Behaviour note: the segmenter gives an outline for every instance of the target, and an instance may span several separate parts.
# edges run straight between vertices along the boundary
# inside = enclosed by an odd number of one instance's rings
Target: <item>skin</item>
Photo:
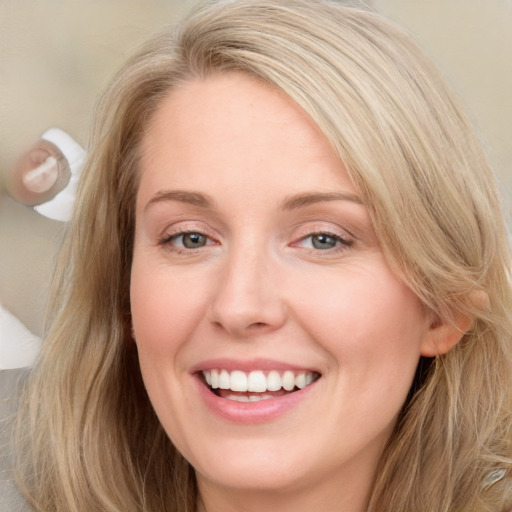
[[[169,437],[196,470],[200,496],[198,511],[296,511],[307,510],[362,512],[366,508],[377,464],[411,384],[420,354],[432,353],[443,334],[417,298],[392,269],[380,247],[368,213],[344,167],[314,123],[282,93],[243,74],[229,73],[190,82],[171,92],[148,124],[142,147],[140,188],[137,196],[136,229],[131,284],[132,317],[142,374],[153,405]],[[246,363],[263,359],[319,371],[321,376],[294,406],[270,421],[237,423],[211,412],[198,390],[197,370],[206,359],[225,358]],[[205,244],[196,248],[184,247],[183,231],[203,234]],[[318,234],[327,233],[333,243],[318,246]]]

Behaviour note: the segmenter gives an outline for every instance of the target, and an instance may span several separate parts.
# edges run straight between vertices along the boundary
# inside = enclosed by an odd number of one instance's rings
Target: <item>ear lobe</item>
[[[429,329],[425,334],[421,344],[421,355],[425,357],[434,357],[445,354],[451,350],[462,338],[471,327],[473,323],[472,317],[460,315],[448,323],[440,319],[434,319]]]

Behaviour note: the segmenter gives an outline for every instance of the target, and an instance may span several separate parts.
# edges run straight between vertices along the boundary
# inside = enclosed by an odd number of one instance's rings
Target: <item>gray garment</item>
[[[15,411],[16,396],[18,385],[20,381],[26,373],[26,370],[0,370],[0,512],[28,512],[32,510],[19,493],[14,484],[12,476],[12,463],[11,442],[10,438],[11,434],[11,424]]]

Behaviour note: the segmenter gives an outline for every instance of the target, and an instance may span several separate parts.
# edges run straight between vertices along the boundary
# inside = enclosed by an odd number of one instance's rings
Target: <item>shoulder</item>
[[[0,370],[0,512],[27,512],[32,510],[18,492],[13,482],[12,473],[11,432],[12,423],[16,409],[16,398],[18,389],[20,384],[26,375],[26,370]]]

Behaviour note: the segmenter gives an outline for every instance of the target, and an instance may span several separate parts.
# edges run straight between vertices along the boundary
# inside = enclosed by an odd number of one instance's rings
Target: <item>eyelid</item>
[[[314,232],[302,237],[291,245],[298,246],[302,242],[310,238],[321,235],[325,235],[329,237],[334,239],[335,241],[339,242],[336,246],[331,249],[325,249],[321,251],[326,252],[332,250],[341,245],[345,247],[349,247],[353,245],[353,241],[349,240],[341,235],[335,233],[324,231],[320,231],[318,232]],[[316,250],[321,250],[319,249],[313,249]]]
[[[289,245],[294,248],[300,248],[306,251],[316,254],[336,254],[347,250],[355,243],[355,237],[348,231],[338,226],[334,226],[330,223],[318,223],[307,223],[298,227],[296,233],[293,237],[293,242]],[[321,249],[313,247],[307,247],[303,244],[307,239],[319,235],[326,235],[335,239],[337,242],[332,248]]]
[[[307,222],[298,226],[293,230],[295,231],[293,238],[297,241],[315,235],[324,234],[339,238],[347,242],[354,242],[356,238],[350,231],[340,226],[337,226],[330,222]]]
[[[209,241],[213,241],[214,243],[218,243],[218,237],[216,237],[212,230],[202,225],[198,225],[197,222],[181,221],[168,227],[158,236],[157,245],[165,246],[166,245],[170,246],[172,239],[186,234],[195,233],[205,236]],[[205,245],[212,245],[214,244],[208,243]]]
[[[167,244],[174,240],[179,239],[179,238],[189,234],[196,234],[202,236],[203,236],[208,240],[212,241],[211,237],[199,231],[191,230],[193,231],[180,231],[176,233],[168,235],[167,237],[163,239],[161,243],[163,244]],[[210,243],[206,243],[205,245],[211,245]]]

